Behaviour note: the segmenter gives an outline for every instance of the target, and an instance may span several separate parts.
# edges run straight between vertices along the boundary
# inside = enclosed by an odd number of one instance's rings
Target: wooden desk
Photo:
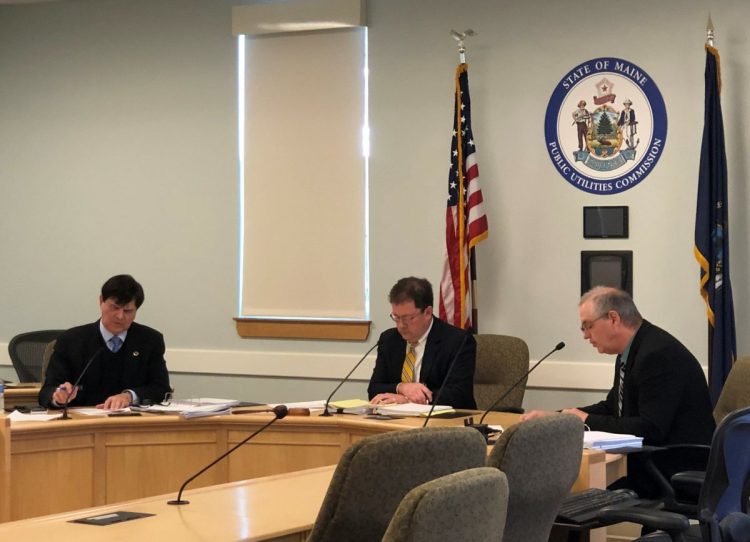
[[[38,406],[38,396],[41,385],[39,384],[32,384],[27,387],[6,387],[4,393],[4,400],[6,408],[10,408],[14,406]]]
[[[183,420],[176,416],[152,415],[129,418],[83,417],[65,421],[15,423],[11,431],[5,424],[0,424],[0,520],[16,520],[169,493],[176,493],[182,482],[271,419],[272,414],[242,414]],[[191,483],[190,488],[194,488],[336,464],[343,453],[352,443],[368,435],[422,426],[422,419],[372,420],[350,415],[288,417],[274,424],[246,445]],[[606,478],[605,454],[601,452],[585,451],[576,488],[604,487]],[[492,424],[513,425],[519,416],[505,413],[491,413],[488,419]],[[436,419],[429,421],[431,426],[462,424],[462,419]]]
[[[7,523],[0,525],[0,537],[6,540],[74,540],[78,542],[130,542],[142,540],[216,541],[304,541],[312,527],[335,467],[331,466],[227,484],[184,492],[191,504],[176,506],[167,504],[167,500],[174,498],[174,494],[166,495],[62,514]],[[156,515],[103,527],[71,523],[70,520],[109,513],[117,511],[142,512]]]

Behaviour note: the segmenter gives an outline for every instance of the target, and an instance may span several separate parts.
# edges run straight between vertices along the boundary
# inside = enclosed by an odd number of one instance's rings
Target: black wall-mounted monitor
[[[628,238],[629,234],[629,223],[628,212],[629,208],[626,206],[588,206],[583,208],[583,234],[584,238]]]
[[[632,296],[632,259],[633,255],[632,251],[581,251],[581,296],[594,286],[612,286],[626,291]]]

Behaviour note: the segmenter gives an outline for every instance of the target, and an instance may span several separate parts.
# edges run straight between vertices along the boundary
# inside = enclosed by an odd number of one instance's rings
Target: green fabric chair
[[[383,538],[383,542],[466,542],[470,541],[501,542],[505,524],[508,495],[508,486],[506,476],[495,468],[480,467],[447,475],[425,483],[411,490],[401,502]]]
[[[412,489],[424,483],[455,472],[483,466],[486,458],[486,444],[481,434],[473,429],[461,427],[429,427],[387,433],[364,438],[351,446],[341,457],[310,535],[307,542],[380,541],[401,500]]]
[[[750,406],[750,358],[744,357],[736,360],[732,367],[715,406],[713,412],[714,418],[717,425],[729,414],[737,410]]]
[[[529,352],[527,344],[520,338],[506,335],[484,334],[475,335],[477,345],[476,366],[474,380],[474,396],[479,410],[487,410],[511,386],[520,379],[529,368]],[[521,410],[526,384],[525,379],[502,401],[493,410]]]
[[[554,414],[515,424],[506,429],[495,444],[487,460],[488,466],[497,468],[506,474],[510,493],[504,535],[504,542],[547,542],[562,500],[568,494],[578,475],[582,456],[584,424],[578,417],[568,414]]]

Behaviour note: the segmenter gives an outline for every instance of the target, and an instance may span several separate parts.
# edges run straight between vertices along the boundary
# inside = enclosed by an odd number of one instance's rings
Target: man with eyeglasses
[[[592,430],[634,435],[644,437],[644,444],[657,446],[680,443],[699,444],[710,444],[715,425],[706,380],[700,364],[685,346],[667,332],[643,319],[629,294],[619,289],[607,287],[595,287],[582,297],[579,304],[580,328],[584,337],[601,353],[617,356],[613,386],[604,401],[585,407],[566,409],[562,411],[578,416]],[[651,497],[660,494],[650,476],[646,474],[638,454],[628,456],[628,478],[615,482],[615,487],[630,487],[643,497]],[[669,477],[673,473],[694,467],[687,455],[669,455],[669,463],[656,465]],[[549,414],[544,411],[532,411],[522,415],[522,421]]]
[[[443,386],[438,403],[462,409],[476,409],[476,404],[473,395],[473,382],[476,360],[476,342],[472,335],[433,316],[433,293],[431,284],[425,278],[407,277],[398,281],[390,291],[391,317],[397,326],[382,333],[379,340],[378,355],[368,389],[370,400],[373,404],[413,403],[430,404]],[[446,376],[454,359],[455,365],[445,385]]]
[[[145,298],[142,286],[130,275],[117,275],[107,280],[102,287],[99,302],[101,317],[99,321],[70,329],[57,338],[39,397],[41,406],[56,408],[64,406],[67,400],[71,406],[93,406],[109,410],[119,409],[148,400],[154,402],[160,402],[170,390],[169,377],[164,357],[165,345],[162,333],[133,321]],[[90,360],[91,364],[77,387],[73,386]]]

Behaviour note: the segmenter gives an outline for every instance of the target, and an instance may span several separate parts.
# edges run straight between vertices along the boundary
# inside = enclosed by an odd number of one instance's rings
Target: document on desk
[[[417,417],[421,416],[426,417],[432,408],[432,405],[424,405],[413,403],[404,403],[406,404],[377,405],[377,412],[380,414],[396,416],[413,416]],[[435,405],[432,415],[437,417],[441,414],[452,413],[456,411],[451,406],[445,405]]]
[[[585,431],[583,436],[584,442],[584,448],[604,450],[623,448],[641,448],[643,439],[644,438],[629,434],[619,434],[600,431]]]
[[[10,420],[11,424],[15,422],[43,422],[59,418],[62,416],[62,412],[51,414],[47,414],[45,410],[40,413],[32,413],[26,414],[15,410],[7,416]]]

